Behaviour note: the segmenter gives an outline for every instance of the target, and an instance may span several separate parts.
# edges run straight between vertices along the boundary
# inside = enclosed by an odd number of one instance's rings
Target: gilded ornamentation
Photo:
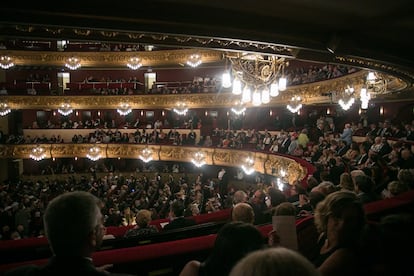
[[[286,179],[291,184],[298,180],[302,180],[307,174],[307,169],[299,163],[292,159],[285,157],[272,154],[262,153],[255,153],[247,151],[222,149],[220,148],[201,148],[174,146],[147,145],[129,144],[40,144],[39,146],[46,149],[51,158],[63,158],[72,157],[85,158],[91,147],[98,147],[103,158],[122,158],[137,159],[143,149],[147,148],[152,151],[153,160],[170,161],[179,161],[190,162],[198,150],[204,153],[206,165],[222,165],[232,167],[239,167],[248,156],[254,160],[254,168],[257,172],[272,175],[277,175],[283,169],[286,173]],[[32,150],[35,145],[29,144],[21,145],[0,145],[0,158],[21,158],[28,159]]]

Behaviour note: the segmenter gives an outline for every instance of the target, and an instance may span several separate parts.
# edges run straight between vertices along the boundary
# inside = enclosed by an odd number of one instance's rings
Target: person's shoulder
[[[195,260],[192,260],[186,263],[186,264],[179,275],[180,276],[195,276],[199,275],[200,264],[201,264],[200,262]]]

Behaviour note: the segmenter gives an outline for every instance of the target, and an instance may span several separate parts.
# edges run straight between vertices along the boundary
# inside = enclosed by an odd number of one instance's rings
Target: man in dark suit
[[[126,274],[116,274],[110,273],[101,268],[96,268],[92,261],[92,253],[101,246],[106,230],[103,224],[103,217],[100,210],[100,200],[90,193],[82,191],[76,191],[63,194],[52,200],[48,205],[44,215],[44,222],[46,235],[53,254],[48,263],[44,267],[36,266],[25,266],[6,272],[7,276],[23,275],[27,276],[58,275],[82,275],[91,276],[120,275],[128,275]]]
[[[164,226],[163,230],[170,230],[175,229],[196,225],[196,222],[192,219],[184,217],[184,213],[185,209],[184,203],[181,199],[177,199],[171,204],[170,208],[170,212],[169,214],[170,218],[170,222],[166,225]]]

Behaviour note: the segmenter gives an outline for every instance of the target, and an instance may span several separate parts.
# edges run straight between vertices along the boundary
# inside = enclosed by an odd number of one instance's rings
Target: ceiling
[[[404,80],[407,85],[406,90],[411,91],[414,80],[414,58],[411,42],[414,31],[414,6],[410,0],[379,1],[367,0],[328,1],[316,0],[281,0],[277,1],[213,0],[148,0],[135,1],[125,0],[120,3],[96,1],[84,1],[80,4],[74,1],[59,2],[54,5],[41,1],[27,3],[9,2],[0,8],[0,39],[60,39],[148,44],[164,47],[185,48],[202,48],[232,51],[251,51],[278,55],[297,60],[337,63],[388,73]]]

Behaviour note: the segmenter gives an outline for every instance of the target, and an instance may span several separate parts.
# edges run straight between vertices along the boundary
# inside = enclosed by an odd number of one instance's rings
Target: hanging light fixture
[[[247,158],[246,159],[244,163],[241,167],[246,174],[248,175],[252,174],[255,170],[254,169],[254,162],[253,158],[249,157]]]
[[[231,111],[238,116],[242,114],[246,111],[246,107],[240,102],[233,107],[232,106]]]
[[[127,103],[121,103],[118,109],[117,110],[117,111],[120,115],[125,116],[131,113],[132,111],[132,110],[129,104]]]
[[[140,58],[136,57],[132,57],[127,64],[127,67],[133,70],[135,70],[139,69],[142,65],[141,61],[140,63]]]
[[[73,110],[70,104],[68,103],[62,103],[60,107],[58,109],[58,113],[64,116],[67,116],[71,114],[72,112],[73,114]]]
[[[65,66],[71,70],[76,70],[80,68],[81,66],[80,59],[79,59],[75,57],[70,57],[72,58],[68,58],[66,64],[65,62]]]
[[[194,68],[199,66],[200,64],[201,66],[202,61],[201,56],[198,54],[192,54],[186,62],[187,64],[188,65]]]
[[[151,161],[152,159],[153,161],[153,153],[151,149],[147,147],[146,147],[141,151],[141,155],[140,153],[139,157],[143,162],[147,163]]]
[[[289,65],[288,64],[284,57],[269,56],[247,53],[240,54],[234,55],[229,54],[228,57],[231,63],[231,75],[227,69],[226,70],[223,75],[223,81],[222,85],[224,88],[228,88],[232,86],[232,93],[236,95],[242,95],[242,102],[247,103],[253,101],[252,104],[257,106],[263,103],[270,103],[270,97],[275,97],[279,95],[279,91],[285,91],[287,82],[284,76],[284,67]],[[232,77],[234,81],[230,81]]]
[[[348,85],[346,89],[345,87],[343,98],[339,99],[338,103],[344,111],[351,109],[349,108],[354,104],[355,100],[354,95],[354,89],[353,87]]]
[[[205,157],[203,153],[199,151],[195,153],[194,156],[191,161],[192,161],[193,164],[197,167],[202,167],[205,163],[206,165],[205,158]]]
[[[8,69],[14,66],[14,64],[11,57],[4,55],[5,56],[0,56],[0,67],[3,69]]]
[[[179,102],[175,108],[173,108],[173,111],[179,115],[184,115],[188,112],[188,108],[187,108],[185,103],[180,102],[180,104]]]
[[[100,159],[101,157],[101,149],[99,147],[95,146],[91,148],[90,148],[86,156],[88,158],[93,161],[96,161]]]
[[[39,145],[38,145],[32,149],[30,155],[29,155],[31,159],[36,160],[34,161],[39,161],[45,159],[47,155],[45,149]]]
[[[300,96],[293,96],[289,104],[288,103],[287,108],[290,112],[295,113],[299,112],[299,111],[302,107],[302,101]]]
[[[3,102],[0,102],[0,116],[4,116],[10,113],[11,111],[11,110],[7,103]]]

